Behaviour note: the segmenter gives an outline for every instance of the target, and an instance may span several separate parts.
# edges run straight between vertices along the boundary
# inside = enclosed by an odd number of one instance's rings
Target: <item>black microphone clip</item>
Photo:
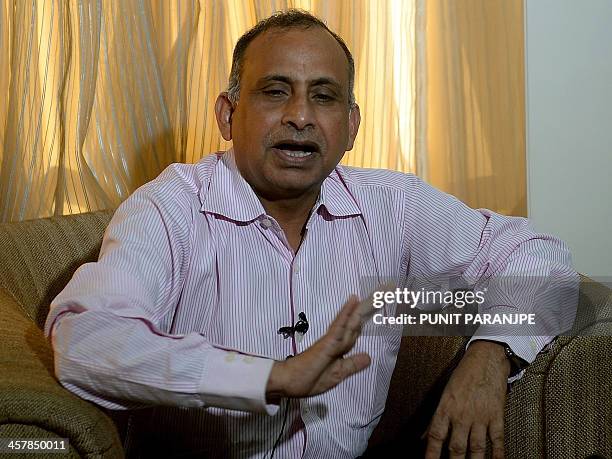
[[[308,321],[304,312],[300,312],[298,315],[299,321],[293,326],[288,326],[282,327],[278,329],[277,334],[282,334],[284,339],[294,336],[296,332],[297,332],[303,335],[308,331],[309,325]]]

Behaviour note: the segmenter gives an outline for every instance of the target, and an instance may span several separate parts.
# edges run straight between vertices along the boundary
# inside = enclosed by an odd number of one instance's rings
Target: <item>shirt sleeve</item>
[[[115,213],[105,233],[98,262],[81,265],[63,291],[52,301],[44,332],[51,339],[54,349],[56,374],[61,384],[76,395],[110,409],[124,409],[155,405],[170,405],[186,407],[212,406],[236,410],[275,413],[279,406],[266,404],[265,389],[274,360],[216,347],[198,332],[179,335],[166,333],[168,319],[175,311],[189,263],[191,220],[190,211],[179,204],[165,204],[155,197],[154,185],[150,184],[140,189],[123,203]]]
[[[534,313],[536,323],[530,326],[508,325],[481,325],[467,344],[479,338],[507,343],[516,355],[531,363],[542,349],[557,335],[570,329],[575,318],[578,293],[579,278],[572,267],[570,254],[566,244],[554,236],[536,232],[527,218],[503,216],[486,209],[473,210],[454,197],[435,189],[412,175],[405,209],[404,230],[404,245],[409,277],[425,283],[443,279],[450,285],[465,285],[484,292],[485,301],[478,306],[478,313]]]

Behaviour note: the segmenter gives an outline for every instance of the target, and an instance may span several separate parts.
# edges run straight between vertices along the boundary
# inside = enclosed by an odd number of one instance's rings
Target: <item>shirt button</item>
[[[260,225],[265,229],[269,229],[271,226],[272,228],[272,223],[270,219],[268,218],[263,218],[260,223]]]
[[[298,274],[300,270],[300,267],[298,263],[295,263],[293,266],[293,272],[294,274]]]

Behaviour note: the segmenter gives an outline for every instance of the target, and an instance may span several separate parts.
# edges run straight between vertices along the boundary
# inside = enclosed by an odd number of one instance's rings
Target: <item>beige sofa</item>
[[[0,437],[30,437],[43,438],[66,437],[70,439],[70,457],[112,458],[123,457],[126,425],[138,419],[138,413],[105,413],[97,407],[74,396],[60,386],[54,378],[52,350],[41,331],[51,299],[60,291],[80,264],[96,259],[104,229],[112,214],[107,211],[0,225]],[[561,337],[529,367],[524,377],[513,386],[507,400],[505,422],[506,455],[510,458],[587,458],[590,454],[612,459],[612,339],[612,291],[583,277],[581,284],[579,317],[574,331],[577,337]],[[425,429],[449,374],[460,358],[465,338],[405,337],[392,382],[385,413],[370,442],[369,456],[418,457],[419,437]]]

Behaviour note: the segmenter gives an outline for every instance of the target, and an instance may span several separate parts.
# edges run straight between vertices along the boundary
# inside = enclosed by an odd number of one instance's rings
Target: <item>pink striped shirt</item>
[[[60,295],[54,300],[44,329],[54,344],[56,373],[62,384],[79,396],[112,410],[158,405],[147,441],[158,454],[172,442],[172,455],[196,451],[203,457],[268,457],[282,428],[286,408],[266,405],[265,387],[273,361],[304,351],[320,337],[351,293],[366,295],[379,280],[460,275],[473,278],[520,269],[554,277],[574,276],[566,246],[555,238],[533,232],[525,218],[503,217],[488,210],[472,210],[456,199],[434,189],[413,175],[383,170],[369,170],[338,166],[322,184],[319,198],[307,222],[300,250],[294,253],[277,222],[267,214],[255,194],[237,170],[232,150],[205,158],[195,165],[172,164],[156,179],[140,188],[119,207],[106,231],[98,262],[82,265]],[[370,367],[322,395],[288,402],[287,419],[275,457],[356,457],[366,449],[368,440],[382,413],[401,338],[402,329],[367,324],[353,352],[368,352],[373,359]],[[500,337],[529,363],[552,337]],[[299,312],[305,312],[311,327],[301,341],[276,334],[279,327],[295,324]],[[521,302],[522,311],[541,306],[534,300]],[[550,304],[563,304],[549,291]]]

